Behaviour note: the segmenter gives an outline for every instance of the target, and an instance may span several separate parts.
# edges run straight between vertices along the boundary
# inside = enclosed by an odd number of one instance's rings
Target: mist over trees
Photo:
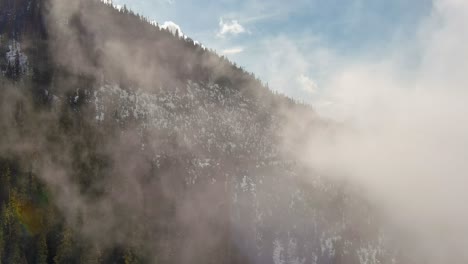
[[[283,146],[285,130],[282,125],[298,116],[304,117],[294,125],[303,129],[328,129],[329,124],[315,116],[311,107],[271,91],[255,76],[189,38],[154,25],[145,18],[124,7],[120,10],[107,3],[93,0],[69,1],[51,0],[0,0],[0,172],[0,263],[338,263],[390,263],[400,256],[399,248],[381,225],[380,213],[367,203],[354,186],[341,182],[324,179],[297,161]],[[314,174],[312,183],[300,179],[302,174]]]

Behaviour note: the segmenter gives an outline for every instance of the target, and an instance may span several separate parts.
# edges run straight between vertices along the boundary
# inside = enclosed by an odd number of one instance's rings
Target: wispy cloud
[[[228,55],[232,55],[240,53],[244,51],[244,48],[242,47],[233,47],[235,48],[231,48],[222,50],[222,54]]]
[[[217,35],[219,37],[224,37],[228,35],[238,35],[246,32],[245,28],[236,20],[233,20],[226,22],[221,18],[219,24],[219,31]]]
[[[239,20],[244,24],[255,23],[261,21],[270,19],[284,15],[284,13],[282,12],[273,12],[275,13],[271,13],[256,15],[247,17],[240,19]]]
[[[246,48],[240,59],[247,62],[244,66],[250,71],[254,72],[263,80],[268,81],[270,89],[286,94],[302,101],[310,102],[321,94],[323,85],[324,77],[328,76],[329,72],[338,67],[336,60],[337,55],[320,41],[317,36],[305,35],[301,36],[296,39],[292,39],[285,35],[263,38],[251,45],[245,46]]]
[[[418,242],[410,244],[418,249],[412,253],[424,255],[427,259],[417,263],[467,263],[468,255],[465,249],[468,244],[468,237],[459,234],[467,232],[468,212],[466,187],[468,183],[468,119],[467,92],[468,50],[465,44],[468,40],[468,30],[466,26],[468,14],[468,4],[462,0],[435,0],[432,14],[421,24],[417,35],[400,43],[390,43],[385,52],[378,57],[342,58],[343,64],[328,80],[320,82],[320,92],[314,105],[319,114],[337,121],[346,128],[335,133],[324,133],[316,136],[305,130],[308,140],[299,140],[301,146],[307,145],[305,153],[298,151],[300,157],[304,157],[304,163],[323,173],[342,175],[349,181],[361,185],[369,198],[376,203],[389,218],[411,235]],[[420,58],[417,63],[410,61],[412,67],[404,67],[412,57]],[[407,247],[406,241],[401,240],[402,247]]]
[[[301,74],[297,79],[301,89],[311,94],[316,93],[317,89],[317,85],[315,81],[314,81],[309,77],[303,74]]]

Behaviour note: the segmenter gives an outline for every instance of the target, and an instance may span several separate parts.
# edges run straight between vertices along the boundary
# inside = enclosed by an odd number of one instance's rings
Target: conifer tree
[[[11,173],[9,168],[7,167],[4,171],[0,173],[0,190],[1,192],[0,201],[8,201],[9,199],[10,193],[10,189]]]
[[[85,247],[81,255],[80,262],[80,263],[85,264],[97,264],[102,263],[102,255],[101,251],[98,247],[90,245],[89,246],[85,246]]]
[[[2,217],[2,221],[4,233],[3,232],[4,240],[9,242],[5,244],[3,255],[3,263],[22,263],[22,258],[20,248],[20,225],[16,218],[15,211],[15,205],[14,201],[10,201],[8,205],[4,208]]]
[[[39,264],[47,264],[48,250],[47,242],[45,233],[41,233],[37,241],[37,252],[36,263]]]
[[[127,264],[135,264],[139,263],[136,256],[135,256],[134,252],[130,249],[126,249],[124,257],[124,263]]]
[[[73,259],[73,240],[72,242],[73,236],[72,232],[69,228],[65,228],[62,233],[62,237],[59,245],[57,250],[57,254],[54,258],[54,263],[57,264],[65,264],[72,263]]]
[[[21,71],[20,59],[20,55],[18,50],[16,50],[15,56],[14,73],[14,78],[15,80],[19,79],[22,72]]]
[[[4,247],[5,243],[3,235],[3,219],[0,219],[0,264],[4,263],[2,262],[3,256]]]
[[[10,62],[9,61],[6,67],[6,70],[5,75],[7,78],[12,79],[14,78],[14,69]]]

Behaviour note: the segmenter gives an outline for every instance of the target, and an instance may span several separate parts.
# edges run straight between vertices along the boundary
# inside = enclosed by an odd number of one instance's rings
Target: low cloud
[[[287,145],[303,162],[323,175],[333,175],[362,186],[369,200],[383,210],[387,220],[414,239],[410,242],[400,238],[400,244],[414,255],[415,263],[468,263],[468,254],[465,249],[468,245],[468,212],[466,187],[468,183],[468,107],[466,103],[468,96],[468,76],[468,49],[465,44],[468,40],[467,20],[468,6],[464,1],[450,0],[435,0],[432,13],[420,24],[417,37],[393,44],[386,53],[377,58],[356,58],[351,61],[343,58],[343,65],[321,83],[321,90],[314,105],[319,114],[341,125],[318,132],[300,123],[305,119],[295,117],[298,123],[290,126],[290,137],[300,144]],[[410,57],[400,55],[409,53]]]

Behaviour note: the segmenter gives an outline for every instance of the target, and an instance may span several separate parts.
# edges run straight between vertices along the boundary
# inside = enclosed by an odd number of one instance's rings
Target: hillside
[[[85,0],[70,2],[50,0],[0,0],[0,65],[1,69],[0,166],[1,192],[0,263],[310,263],[393,263],[399,253],[381,226],[378,214],[359,194],[355,187],[323,177],[300,163],[284,148],[285,126],[290,115],[303,115],[301,122],[312,130],[329,125],[316,117],[311,108],[272,92],[253,75],[188,38],[180,37],[151,24],[142,17],[126,9],[118,10],[99,1]]]

